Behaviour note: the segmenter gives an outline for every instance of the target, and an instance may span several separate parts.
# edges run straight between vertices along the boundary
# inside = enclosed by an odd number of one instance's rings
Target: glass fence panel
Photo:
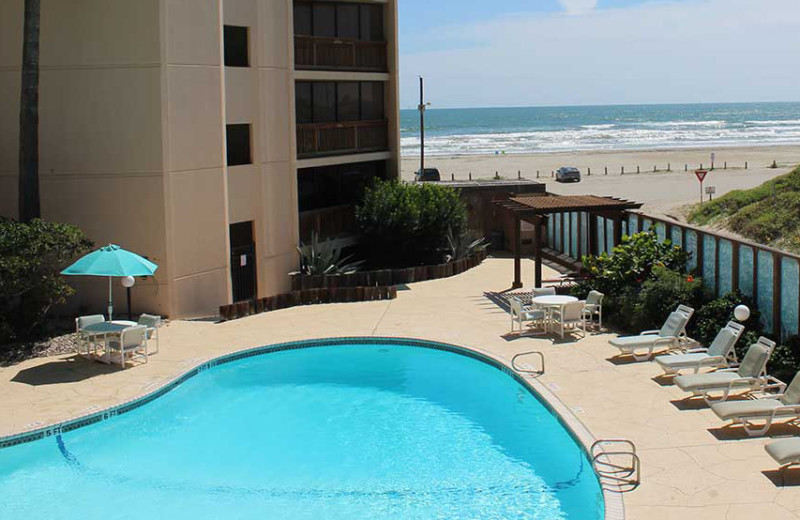
[[[553,214],[555,239],[554,242],[554,249],[560,253],[562,245],[561,220],[562,222],[561,214],[557,213]]]
[[[644,219],[642,225],[642,231],[647,231],[651,229],[653,225],[652,221],[648,219]]]
[[[719,270],[718,295],[725,295],[733,290],[733,244],[728,240],[720,239],[719,246]]]
[[[571,215],[571,256],[576,259],[580,257],[578,249],[578,213],[574,211]]]
[[[606,251],[611,255],[614,247],[614,223],[612,219],[606,219]]]
[[[715,279],[716,271],[715,267],[716,253],[716,237],[709,235],[703,235],[703,264],[702,269],[703,285],[709,289],[714,290],[715,284]]]
[[[638,216],[634,214],[630,214],[628,220],[628,229],[630,234],[634,234],[638,232]]]
[[[547,219],[546,228],[547,226],[548,247],[555,249],[555,229],[554,220],[552,216]]]
[[[688,262],[688,270],[695,270],[698,266],[697,262],[698,252],[698,243],[697,235],[696,231],[691,230],[687,230],[686,235],[686,244],[685,249],[690,255]]]
[[[677,226],[673,226],[671,230],[671,234],[670,238],[673,244],[678,246],[683,247],[682,232],[682,228]]]
[[[666,224],[659,222],[657,222],[655,226],[656,235],[657,235],[659,242],[663,243],[666,239]]]
[[[784,339],[798,333],[798,302],[800,298],[800,267],[796,259],[784,257],[781,262],[781,337]]]
[[[583,213],[581,220],[581,256],[585,255],[590,254],[588,246],[589,236],[589,213]]]
[[[606,248],[605,233],[604,234],[605,226],[604,221],[606,220],[602,217],[598,217],[596,220],[597,236],[597,250],[596,254],[599,255],[605,252]]]
[[[757,305],[761,314],[762,322],[767,332],[773,332],[773,286],[774,266],[772,254],[765,251],[758,251],[757,258],[757,284],[758,289],[757,293]]]
[[[754,252],[752,248],[744,245],[740,245],[739,250],[739,290],[744,294],[753,298],[754,292]]]

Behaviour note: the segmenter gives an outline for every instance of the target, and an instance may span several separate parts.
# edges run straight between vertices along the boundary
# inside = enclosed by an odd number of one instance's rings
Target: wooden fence
[[[761,314],[766,331],[783,340],[798,333],[800,329],[800,256],[758,244],[721,235],[708,230],[636,212],[627,212],[619,223],[623,235],[653,229],[661,242],[668,239],[691,253],[688,268],[701,277],[705,286],[716,295],[720,296],[737,289],[754,300]],[[618,241],[615,237],[613,219],[600,216],[591,217],[585,212],[554,213],[547,223],[546,240],[550,248],[575,260],[586,254],[611,253]],[[595,250],[589,251],[589,233],[596,233]],[[588,226],[596,226],[593,231]]]

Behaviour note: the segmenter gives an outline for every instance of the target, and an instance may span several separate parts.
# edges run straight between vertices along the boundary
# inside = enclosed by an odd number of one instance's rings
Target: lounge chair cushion
[[[728,386],[731,381],[740,377],[736,372],[711,372],[709,373],[683,375],[675,377],[674,382],[681,390],[688,391],[711,389],[715,389]],[[740,383],[736,386],[750,386],[745,383]]]
[[[687,354],[656,356],[655,361],[660,365],[667,368],[690,367],[696,366],[702,362],[709,359],[712,357],[705,353],[691,353]]]
[[[672,312],[659,331],[658,335],[664,337],[677,336],[681,333],[686,321],[686,315],[676,312]]]
[[[760,375],[766,364],[766,363],[770,356],[771,352],[770,348],[760,343],[757,343],[750,346],[738,370],[739,377],[756,377]]]
[[[718,417],[723,420],[732,420],[741,417],[762,417],[771,415],[775,409],[785,405],[777,399],[754,399],[756,400],[734,401],[723,402],[713,404],[711,408]]]
[[[723,328],[719,332],[707,350],[709,356],[727,356],[733,344],[736,340],[736,334],[731,329]]]
[[[620,348],[647,347],[655,341],[663,338],[655,334],[650,335],[644,335],[620,337],[610,340],[609,343],[614,346]],[[665,342],[664,347],[668,346]]]
[[[796,437],[779,440],[766,445],[765,449],[773,459],[781,465],[787,464],[793,462],[800,461],[800,438]]]

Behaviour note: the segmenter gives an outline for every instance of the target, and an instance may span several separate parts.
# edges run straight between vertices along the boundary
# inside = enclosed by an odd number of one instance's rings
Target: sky
[[[398,0],[400,33],[401,108],[415,108],[418,102],[418,76],[425,76],[426,96],[433,108],[464,107],[783,101],[800,101],[800,0]]]

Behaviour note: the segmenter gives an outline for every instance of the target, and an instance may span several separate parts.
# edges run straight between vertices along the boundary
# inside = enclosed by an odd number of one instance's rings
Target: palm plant
[[[307,275],[325,275],[350,274],[357,271],[364,261],[352,261],[353,255],[342,256],[342,249],[336,246],[332,239],[320,240],[316,232],[312,232],[311,242],[307,244],[301,244],[296,248],[300,254],[300,273]]]
[[[485,250],[489,244],[482,238],[472,240],[466,232],[454,234],[452,228],[448,228],[447,236],[448,248],[448,252],[446,256],[446,262],[450,262],[470,257],[476,253]]]

